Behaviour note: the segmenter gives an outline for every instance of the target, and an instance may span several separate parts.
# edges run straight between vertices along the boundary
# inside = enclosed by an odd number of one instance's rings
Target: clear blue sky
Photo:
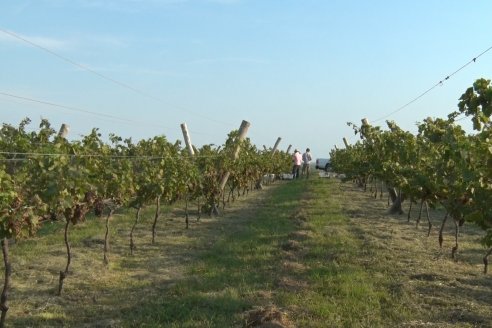
[[[229,130],[238,128],[243,119],[252,123],[248,135],[256,145],[272,147],[278,137],[282,137],[281,150],[290,144],[299,149],[310,147],[315,157],[326,157],[334,145],[342,145],[342,137],[356,140],[346,122],[359,123],[363,117],[382,125],[385,120],[375,121],[399,108],[456,70],[492,45],[492,0],[450,1],[432,0],[406,1],[252,0],[2,0],[0,6],[0,92],[44,101],[121,118],[125,121],[85,114],[0,95],[1,122],[16,124],[24,117],[31,117],[36,128],[41,117],[49,119],[57,129],[62,122],[71,125],[71,138],[88,133],[92,127],[99,127],[104,135],[113,132],[122,136],[138,139],[164,134],[171,142],[182,138],[179,124],[186,122],[191,132],[192,142],[198,145],[211,143],[222,144]],[[405,129],[415,131],[415,123],[428,116],[443,117],[455,109],[459,97],[478,77],[492,79],[492,50],[411,105],[389,117]],[[109,81],[9,35],[6,31],[30,41],[63,57],[134,89],[130,89]]]

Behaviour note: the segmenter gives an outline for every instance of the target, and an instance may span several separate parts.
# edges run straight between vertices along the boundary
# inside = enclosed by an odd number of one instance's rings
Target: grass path
[[[443,251],[437,245],[437,228],[426,238],[426,228],[418,229],[404,217],[387,216],[385,201],[373,199],[351,185],[328,179],[313,179],[279,183],[240,199],[220,218],[204,218],[199,222],[192,221],[191,228],[185,231],[183,218],[171,209],[159,223],[156,244],[151,244],[152,209],[146,210],[136,233],[137,250],[135,256],[129,256],[128,235],[133,213],[123,213],[116,216],[111,224],[111,263],[108,269],[102,263],[103,220],[92,219],[72,230],[73,261],[72,274],[67,278],[64,293],[61,297],[55,296],[57,274],[65,262],[61,226],[54,224],[45,228],[49,233],[32,240],[20,242],[12,248],[13,271],[11,301],[7,324],[15,327],[308,327],[492,327],[492,278],[481,273],[480,259],[484,251],[477,242],[480,233],[466,226],[457,262],[449,259],[451,236],[447,235]],[[443,213],[432,212],[435,228]]]

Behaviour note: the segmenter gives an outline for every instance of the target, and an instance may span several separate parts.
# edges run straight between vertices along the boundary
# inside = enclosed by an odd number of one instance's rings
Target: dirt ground
[[[394,288],[402,290],[414,301],[407,306],[421,319],[404,323],[403,327],[492,327],[492,273],[484,275],[482,259],[487,250],[480,243],[480,239],[483,234],[481,230],[467,223],[459,230],[459,247],[455,261],[451,257],[451,250],[454,245],[454,223],[448,220],[444,233],[443,249],[439,248],[438,234],[444,215],[443,210],[430,210],[430,217],[433,225],[429,237],[427,237],[428,224],[425,210],[420,224],[416,228],[416,220],[418,216],[419,206],[413,206],[409,223],[407,219],[407,213],[403,215],[388,215],[387,199],[374,199],[369,191],[364,192],[351,183],[341,183],[340,194],[336,195],[344,205],[343,210],[350,218],[354,232],[367,248],[367,265],[379,261],[381,266],[388,265],[388,273],[394,276]],[[404,204],[404,210],[408,211],[408,204]],[[362,266],[365,259],[360,259]]]
[[[104,219],[74,227],[73,256],[70,276],[66,279],[63,298],[56,296],[58,273],[66,263],[61,227],[52,229],[58,240],[41,237],[13,245],[11,258],[13,269],[10,308],[7,318],[7,327],[119,327],[126,324],[119,321],[123,313],[137,310],[135,306],[164,293],[183,277],[187,267],[204,250],[213,246],[217,239],[238,229],[253,216],[256,210],[264,205],[264,198],[281,184],[266,187],[263,191],[242,197],[224,212],[228,219],[203,217],[199,222],[192,215],[190,229],[185,230],[182,209],[177,208],[170,214],[163,215],[159,222],[156,243],[151,245],[152,210],[145,211],[136,231],[137,256],[129,256],[128,236],[132,221],[132,212],[115,215],[111,223],[111,251],[109,268],[103,264]],[[410,223],[405,215],[397,216],[387,214],[386,199],[374,199],[369,192],[363,192],[352,184],[331,179],[330,183],[336,184],[339,191],[330,197],[337,198],[350,222],[350,231],[362,242],[363,248],[357,261],[361,266],[382,268],[378,274],[388,276],[394,289],[409,297],[408,308],[418,319],[402,323],[401,327],[492,327],[492,272],[484,276],[482,258],[487,250],[478,243],[483,232],[466,223],[460,233],[460,244],[456,260],[451,259],[451,252],[454,242],[452,221],[446,227],[443,248],[438,245],[438,233],[444,212],[431,210],[432,231],[428,238],[425,216],[417,229],[415,223],[419,206],[414,206]],[[266,308],[259,304],[259,311],[246,313],[252,322],[262,322],[268,317],[270,326],[283,327],[279,322],[285,321],[284,327],[295,326],[295,313],[284,313],[285,309]],[[288,239],[299,242],[281,244],[285,252],[295,250],[311,235],[301,224],[298,231]],[[296,273],[307,271],[301,262],[286,258],[283,271]],[[276,283],[283,288],[290,287],[293,283],[285,277]],[[294,289],[307,287],[307,282],[297,281]],[[307,192],[306,197],[316,197]]]
[[[185,278],[187,267],[202,253],[213,246],[216,240],[227,234],[232,234],[251,218],[258,207],[263,205],[263,198],[280,185],[264,186],[264,190],[243,195],[235,202],[230,204],[220,216],[212,217],[203,214],[199,220],[197,211],[190,210],[190,228],[185,230],[184,210],[180,207],[171,208],[170,213],[163,213],[157,224],[157,235],[155,244],[151,243],[151,229],[154,213],[151,207],[144,210],[134,233],[136,248],[134,256],[130,256],[129,236],[134,214],[133,210],[118,211],[113,217],[110,224],[110,264],[106,267],[103,262],[104,228],[104,218],[87,218],[86,223],[70,227],[70,240],[72,251],[72,261],[69,274],[65,281],[62,296],[56,296],[59,272],[66,266],[66,250],[63,241],[63,223],[54,223],[49,234],[24,241],[20,241],[11,247],[12,274],[7,327],[119,327],[132,325],[119,320],[132,311],[138,311],[137,304],[142,304],[165,293],[178,282]]]

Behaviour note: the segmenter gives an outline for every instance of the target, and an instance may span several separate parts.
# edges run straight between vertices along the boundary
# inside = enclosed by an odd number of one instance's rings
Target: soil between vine
[[[479,244],[480,230],[465,225],[461,238],[457,261],[450,260],[450,252],[453,242],[450,226],[441,251],[437,241],[437,232],[443,213],[432,211],[431,218],[434,224],[430,237],[426,237],[426,228],[415,229],[414,221],[408,223],[405,216],[387,215],[385,200],[376,200],[349,183],[342,183],[334,179],[310,179],[276,184],[241,198],[226,210],[224,217],[192,219],[190,229],[184,230],[184,218],[179,208],[169,209],[159,222],[156,243],[151,245],[152,208],[145,211],[135,234],[137,247],[135,256],[129,256],[128,235],[133,215],[132,211],[115,215],[111,224],[111,252],[109,269],[104,265],[102,247],[104,221],[93,218],[73,229],[73,265],[62,298],[55,295],[56,276],[64,262],[62,236],[59,226],[50,227],[54,232],[14,245],[12,252],[13,274],[7,325],[14,327],[44,327],[241,327],[254,324],[248,318],[254,317],[255,326],[302,327],[492,327],[492,276],[482,274],[481,260],[484,250]],[[267,313],[271,320],[258,318],[258,314]]]

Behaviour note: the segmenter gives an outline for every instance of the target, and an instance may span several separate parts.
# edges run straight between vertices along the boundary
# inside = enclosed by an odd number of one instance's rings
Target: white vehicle
[[[330,171],[331,169],[331,164],[330,159],[326,158],[317,158],[316,161],[316,169],[320,169],[326,171]]]

